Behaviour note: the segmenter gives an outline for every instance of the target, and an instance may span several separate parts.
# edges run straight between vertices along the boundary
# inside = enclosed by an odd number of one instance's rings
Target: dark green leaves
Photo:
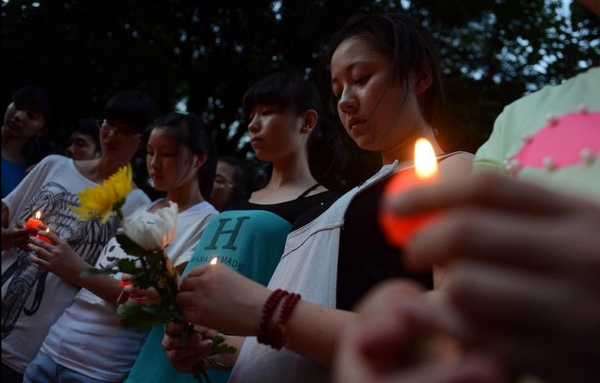
[[[148,331],[154,326],[161,323],[166,323],[175,319],[170,311],[161,305],[157,306],[153,305],[143,306],[133,302],[129,301],[118,306],[117,313],[121,320],[121,324],[125,327],[133,327],[142,332]]]

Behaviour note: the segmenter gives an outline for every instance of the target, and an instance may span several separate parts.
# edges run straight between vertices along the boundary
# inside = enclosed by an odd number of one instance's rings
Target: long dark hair
[[[186,148],[194,155],[201,155],[206,156],[206,162],[198,169],[198,179],[201,193],[204,198],[208,198],[212,190],[217,161],[216,150],[210,138],[209,131],[207,125],[202,118],[192,113],[180,112],[172,112],[160,116],[149,125],[145,133],[145,143],[154,127],[163,129],[173,138],[177,149]]]

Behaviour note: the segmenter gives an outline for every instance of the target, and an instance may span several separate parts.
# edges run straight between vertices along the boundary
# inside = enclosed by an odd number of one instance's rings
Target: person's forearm
[[[305,301],[299,301],[289,318],[285,326],[289,344],[287,348],[307,358],[329,367],[332,364],[334,355],[339,338],[355,313],[318,305]],[[269,327],[272,331],[277,326],[279,309],[271,319]]]
[[[118,297],[119,297],[122,291],[122,287],[120,285],[120,281],[108,275],[97,275],[78,279],[79,283],[77,283],[80,287],[85,288],[104,300],[113,305],[116,305]]]
[[[72,269],[68,270],[63,269],[64,274],[59,276],[70,283],[86,289],[111,304],[116,305],[117,300],[122,291],[122,287],[120,285],[120,281],[109,275],[104,275],[102,274],[82,277],[81,273],[93,267],[81,259],[77,260],[79,261],[71,264]]]

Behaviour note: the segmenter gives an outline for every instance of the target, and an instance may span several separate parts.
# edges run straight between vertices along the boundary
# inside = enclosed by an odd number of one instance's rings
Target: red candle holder
[[[438,212],[428,212],[410,215],[411,216],[402,216],[394,213],[386,209],[382,209],[379,217],[380,225],[387,240],[392,244],[399,247],[405,247],[409,242],[412,235],[424,227],[424,225],[433,220]],[[405,191],[428,183],[418,178],[413,169],[408,169],[394,175],[392,179],[389,181],[384,190],[384,198],[389,199]]]
[[[419,139],[415,145],[415,166],[396,173],[386,185],[383,195],[384,199],[390,199],[399,194],[419,186],[435,183],[437,180],[437,160],[432,146],[426,139]],[[400,216],[386,209],[382,209],[379,216],[380,225],[385,236],[390,243],[399,247],[405,247],[414,233],[423,228],[423,226],[435,219],[437,212],[428,212],[410,215],[411,216]]]
[[[37,237],[36,238],[48,243],[53,244],[53,242],[48,238],[44,236],[40,236],[39,234],[35,236]],[[46,232],[50,232],[50,229],[48,228],[44,231]]]
[[[37,211],[35,215],[35,219],[34,217],[29,218],[29,219],[26,223],[26,228],[28,229],[32,229],[40,226],[44,226],[44,222],[40,219],[41,217],[41,211]]]

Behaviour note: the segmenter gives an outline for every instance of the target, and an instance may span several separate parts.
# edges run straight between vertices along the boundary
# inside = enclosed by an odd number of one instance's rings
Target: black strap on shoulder
[[[456,151],[454,152],[448,153],[438,156],[437,159],[438,162],[441,162],[446,159],[457,154],[465,153],[469,153],[465,151]]]
[[[312,191],[319,187],[321,185],[318,183],[310,187],[301,194],[297,199],[298,200],[303,198],[309,194]]]

